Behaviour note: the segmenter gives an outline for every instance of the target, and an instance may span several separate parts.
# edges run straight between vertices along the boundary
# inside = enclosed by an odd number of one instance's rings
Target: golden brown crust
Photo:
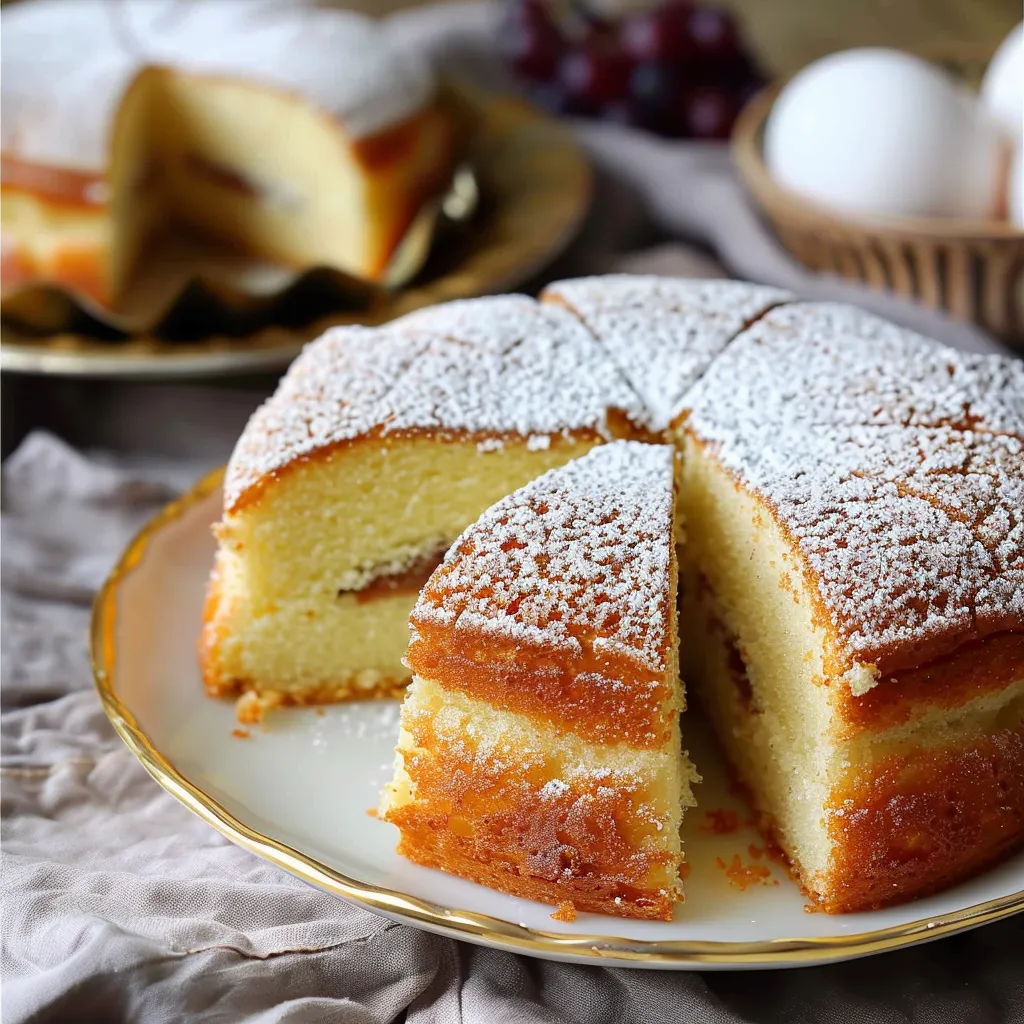
[[[670,920],[677,895],[658,886],[651,879],[671,865],[672,856],[662,849],[645,852],[645,838],[656,839],[655,825],[639,809],[646,796],[638,784],[627,786],[596,778],[562,784],[554,794],[542,791],[551,774],[544,764],[532,764],[529,768],[478,755],[469,736],[456,747],[437,737],[431,723],[420,718],[415,725],[416,761],[416,801],[390,810],[385,817],[400,828],[402,835],[398,851],[410,860],[522,897],[560,906],[569,901],[576,910],[635,918]]]
[[[463,631],[458,634],[417,621],[406,659],[414,673],[437,682],[441,686],[487,702],[500,709],[518,713],[597,742],[624,741],[640,747],[657,748],[667,741],[671,724],[658,715],[672,693],[662,674],[639,671],[634,661],[605,652],[576,659],[539,647]],[[595,686],[594,679],[599,676],[617,680],[617,686]]]
[[[979,697],[1002,690],[1014,682],[1024,679],[1024,632],[1005,632],[987,636],[963,645],[952,653],[927,663],[880,678],[878,685],[857,698],[846,687],[834,688],[831,701],[837,720],[837,734],[845,739],[863,732],[884,730],[903,724],[929,708],[950,709],[960,707]]]
[[[389,184],[381,191],[387,198],[373,209],[373,215],[380,228],[375,254],[370,261],[370,277],[377,280],[384,274],[400,241],[426,201],[442,187],[451,170],[455,145],[454,125],[450,113],[438,104],[390,128],[352,143],[352,153],[368,172],[384,177]]]
[[[220,562],[222,557],[219,552],[206,586],[202,618],[202,626],[197,644],[201,672],[205,689],[213,697],[237,695],[240,691],[236,681],[224,672],[219,656],[224,637],[230,627],[230,607],[221,585]]]
[[[0,158],[0,181],[4,192],[18,192],[33,196],[41,201],[85,211],[103,212],[106,204],[103,198],[104,177],[100,174],[40,164],[3,154]]]
[[[1024,844],[1024,723],[1017,722],[990,736],[974,734],[954,746],[943,746],[890,756],[868,768],[852,769],[844,783],[834,789],[829,809],[828,834],[835,846],[825,879],[814,879],[815,896],[829,913],[864,910],[925,895],[974,874]]]
[[[853,770],[845,783],[833,791],[828,831],[836,847],[824,877],[807,878],[785,851],[786,842],[773,816],[759,805],[755,793],[737,771],[724,747],[718,746],[732,778],[731,788],[751,805],[756,825],[773,853],[818,908],[830,914],[861,912],[918,898],[972,877],[1024,845],[1024,725],[1018,724],[989,737],[977,737],[977,742],[889,757],[863,771]]]

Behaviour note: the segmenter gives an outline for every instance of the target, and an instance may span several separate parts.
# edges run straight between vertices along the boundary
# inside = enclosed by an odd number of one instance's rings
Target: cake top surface
[[[396,45],[383,25],[355,13],[269,0],[33,0],[4,12],[3,111],[0,141],[5,154],[36,162],[100,172],[106,166],[109,129],[117,103],[134,75],[145,65],[163,64],[195,72],[229,74],[293,91],[340,120],[353,137],[369,135],[412,115],[430,100],[434,87],[432,70],[419,56]]]
[[[489,438],[496,444],[511,434],[545,448],[553,438],[585,432],[611,438],[610,411],[619,410],[636,422],[643,417],[636,397],[589,333],[567,310],[542,305],[524,296],[508,295],[454,302],[418,311],[380,328],[336,327],[308,346],[283,379],[275,395],[254,414],[234,451],[226,477],[225,507],[232,510],[249,488],[296,460],[339,443],[371,435],[383,437],[420,432]]]
[[[684,407],[686,394],[736,335],[766,310],[790,298],[789,294],[779,289],[726,280],[694,280],[622,274],[592,277],[556,282],[546,289],[544,299],[565,303],[590,327],[649,410],[646,425],[655,430],[665,430]]]
[[[670,588],[674,503],[674,451],[668,446],[623,441],[597,447],[581,458],[550,471],[491,507],[455,542],[422,591],[410,619],[413,628],[440,627],[500,644],[525,645],[561,656],[580,657],[586,651],[623,657],[646,671],[657,673],[666,671],[673,597]]]
[[[896,671],[948,650],[967,639],[1001,629],[1024,627],[1024,363],[1000,357],[962,354],[846,306],[795,304],[774,309],[731,345],[693,391],[686,425],[742,483],[765,497],[807,561],[845,661]]]

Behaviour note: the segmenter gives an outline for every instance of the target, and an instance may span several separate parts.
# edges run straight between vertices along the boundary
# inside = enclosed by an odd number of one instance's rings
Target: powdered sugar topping
[[[226,481],[225,506],[229,511],[249,488],[295,460],[340,443],[369,435],[390,436],[426,431],[448,436],[475,436],[478,442],[518,435],[535,451],[555,437],[587,432],[609,438],[613,435],[610,412],[618,409],[637,421],[643,416],[634,394],[585,328],[566,310],[541,305],[525,296],[509,295],[448,303],[413,313],[381,328],[337,327],[306,348],[272,397],[250,420],[232,456]]]
[[[674,453],[669,446],[619,442],[595,449],[582,458],[549,472],[492,507],[457,540],[425,587],[411,616],[413,627],[440,626],[579,657],[586,648],[627,658],[650,672],[666,669],[671,613],[670,568],[673,543]]]
[[[647,425],[656,430],[666,429],[681,410],[687,393],[734,337],[770,307],[791,298],[788,293],[778,289],[725,280],[689,280],[654,276],[608,275],[557,282],[546,289],[544,298],[566,304],[588,325],[648,408]]]
[[[771,311],[730,347],[691,394],[688,428],[713,446],[720,460],[744,483],[767,497],[817,576],[819,592],[849,659],[892,667],[917,661],[922,645],[948,647],[975,634],[1024,626],[1024,365],[1014,360],[961,354],[848,307],[800,303]]]

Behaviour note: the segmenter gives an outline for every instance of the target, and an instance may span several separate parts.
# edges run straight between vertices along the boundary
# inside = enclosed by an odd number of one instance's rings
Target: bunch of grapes
[[[711,140],[727,139],[741,106],[764,84],[764,79],[745,49],[735,19],[723,9],[685,0],[672,0],[614,23],[596,17],[574,2],[570,23],[558,15],[556,5],[545,0],[508,0],[498,42],[502,55],[536,101],[558,115],[601,117],[672,137]]]

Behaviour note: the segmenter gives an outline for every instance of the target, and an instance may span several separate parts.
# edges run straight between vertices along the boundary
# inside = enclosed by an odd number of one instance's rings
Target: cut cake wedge
[[[826,304],[793,304],[773,310],[728,348],[693,391],[676,439],[682,453],[681,503],[689,537],[681,557],[683,671],[753,802],[819,905],[829,912],[858,911],[919,896],[969,876],[1021,844],[1024,824],[1024,365],[1008,359],[955,352],[852,308]]]
[[[550,472],[493,506],[457,540],[424,588],[410,618],[412,637],[406,660],[415,675],[403,707],[395,777],[383,796],[382,815],[401,829],[400,852],[411,859],[523,897],[559,905],[567,915],[579,910],[640,918],[669,919],[681,896],[679,827],[696,775],[681,747],[679,718],[684,699],[677,671],[675,453],[667,446],[618,441]]]

